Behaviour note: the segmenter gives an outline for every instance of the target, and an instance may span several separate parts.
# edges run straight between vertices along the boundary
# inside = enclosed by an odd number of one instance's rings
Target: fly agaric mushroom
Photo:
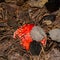
[[[14,38],[18,37],[21,41],[21,43],[22,41],[21,46],[23,46],[23,48],[25,48],[28,52],[30,49],[31,54],[34,55],[39,55],[39,54],[41,50],[41,43],[44,47],[46,44],[46,35],[43,29],[39,26],[37,26],[33,24],[26,24],[24,25],[19,28],[14,32],[14,37],[13,35]]]

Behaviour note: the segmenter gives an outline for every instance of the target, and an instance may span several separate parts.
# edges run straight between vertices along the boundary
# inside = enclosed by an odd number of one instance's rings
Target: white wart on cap
[[[45,36],[46,38],[46,35],[43,29],[39,26],[34,26],[31,31],[30,34],[32,38],[32,39],[37,41],[42,40]]]

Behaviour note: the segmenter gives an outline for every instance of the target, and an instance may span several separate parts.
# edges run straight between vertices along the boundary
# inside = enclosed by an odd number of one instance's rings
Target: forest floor
[[[7,3],[4,2],[2,3],[0,3],[0,60],[31,60],[30,57],[29,53],[26,52],[28,51],[26,51],[20,46],[19,41],[20,40],[15,40],[13,39],[13,35],[16,30],[18,27],[23,25],[24,24],[29,23],[33,23],[37,25],[39,25],[47,32],[52,29],[56,28],[60,28],[60,8],[58,11],[51,13],[49,13],[45,7],[45,5],[43,8],[31,7],[29,4],[25,3],[21,5],[23,6],[19,5],[20,3],[20,2],[16,4],[16,1],[15,3],[13,2],[8,2],[10,3],[6,2]],[[56,48],[56,46],[57,44],[53,42],[53,45],[52,47],[51,45],[51,49],[45,52],[44,56],[42,58],[40,57],[39,56],[40,60],[60,60],[60,55],[59,48]],[[41,20],[43,16],[47,15],[51,15],[49,14],[55,14],[56,15],[56,19],[51,25],[45,26],[44,24],[40,24],[40,20]],[[34,60],[37,60],[36,56],[35,58],[34,56]],[[48,42],[51,44],[52,42]],[[45,58],[47,59],[44,59]]]

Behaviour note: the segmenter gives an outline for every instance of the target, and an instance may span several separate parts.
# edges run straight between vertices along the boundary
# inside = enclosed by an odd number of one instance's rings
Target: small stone
[[[60,42],[60,29],[53,29],[49,31],[50,36],[53,41]]]

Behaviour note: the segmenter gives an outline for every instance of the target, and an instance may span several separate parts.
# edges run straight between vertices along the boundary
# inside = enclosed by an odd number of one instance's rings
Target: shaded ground
[[[30,5],[25,2],[26,1],[21,0],[21,2],[17,1],[19,2],[14,1],[16,2],[13,1],[13,2],[0,3],[0,60],[31,60],[28,58],[30,57],[29,52],[26,52],[19,44],[19,40],[14,40],[13,38],[13,34],[16,29],[20,26],[27,23],[33,23],[37,25],[40,25],[46,32],[52,29],[56,28],[60,28],[60,10],[56,11],[57,12],[50,13],[48,12],[45,6],[42,8],[37,8],[29,6]],[[57,43],[53,43],[54,46],[52,47],[51,45],[52,48],[48,51],[44,54],[46,54],[46,58],[45,56],[46,60],[60,60],[60,56],[58,55],[60,55],[59,48],[57,49],[55,46],[56,44]],[[56,15],[56,19],[55,22],[54,22],[50,25],[48,26],[43,25],[45,24],[40,24],[40,20],[41,20],[43,16],[48,15],[50,14],[55,14]],[[43,56],[42,57],[42,58],[39,56],[41,60],[45,60]],[[38,57],[34,57],[34,60],[38,60],[36,58]],[[47,49],[48,50],[48,46]],[[22,58],[23,55],[23,59]],[[55,47],[55,50],[54,48]]]

